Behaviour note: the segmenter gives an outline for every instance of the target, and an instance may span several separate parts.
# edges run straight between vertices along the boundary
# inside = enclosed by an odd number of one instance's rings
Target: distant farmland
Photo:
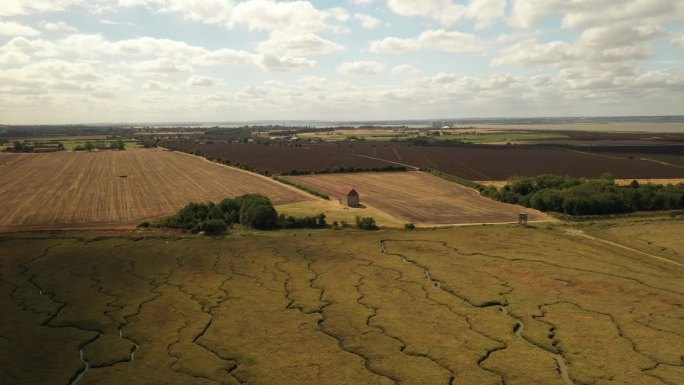
[[[85,153],[64,152],[47,154],[0,155],[0,213],[0,230],[51,228],[129,224],[149,218],[156,218],[171,214],[191,201],[218,201],[227,197],[256,192],[269,196],[277,205],[309,200],[308,195],[263,177],[208,162],[203,159],[169,151],[138,149],[134,150]],[[10,162],[3,167],[4,159]]]
[[[260,171],[269,171],[273,173],[284,173],[295,169],[302,170],[319,171],[327,168],[331,169],[335,167],[352,167],[361,168],[382,167],[392,164],[385,161],[365,158],[353,155],[351,144],[346,144],[304,145],[297,147],[289,143],[282,146],[275,144],[267,146],[263,145],[234,143],[218,144],[199,144],[179,142],[168,142],[163,145],[173,148],[177,148],[182,151],[191,153],[197,151],[203,155],[230,161],[234,165],[238,164],[249,166]]]
[[[542,220],[548,217],[537,211],[494,201],[479,195],[476,191],[422,172],[407,172],[405,173],[373,173],[290,176],[286,178],[299,184],[311,187],[331,195],[341,186],[351,186],[359,192],[362,204],[366,204],[408,222],[414,222],[420,224],[449,224],[495,222],[510,222],[517,221],[518,213],[523,210],[529,213],[530,220]]]
[[[547,173],[577,177],[597,177],[606,172],[610,172],[617,178],[684,178],[684,170],[678,155],[633,156],[630,160],[628,153],[611,156],[575,151],[559,147],[474,145],[454,146],[418,146],[404,143],[356,142],[305,144],[300,147],[283,147],[273,144],[268,146],[255,144],[200,144],[175,142],[167,144],[188,152],[198,151],[205,155],[230,160],[232,164],[240,163],[261,171],[267,170],[273,173],[284,173],[294,169],[316,171],[337,167],[355,167],[364,168],[379,167],[399,163],[421,168],[430,168],[472,180],[504,180],[514,175],[529,176]],[[658,162],[664,156],[672,162]],[[645,156],[654,160],[640,159]]]

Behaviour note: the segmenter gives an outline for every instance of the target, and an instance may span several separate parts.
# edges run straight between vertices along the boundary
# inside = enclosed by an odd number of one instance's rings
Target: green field
[[[3,310],[0,331],[3,384],[125,384],[383,384],[678,384],[684,376],[684,269],[677,264],[654,257],[683,258],[679,238],[684,231],[684,221],[665,218],[634,224],[621,222],[608,227],[616,240],[637,225],[644,239],[650,235],[666,253],[635,241],[632,245],[648,255],[572,234],[568,225],[546,225],[542,227],[480,226],[436,230],[359,232],[350,230],[251,232],[240,230],[218,239],[166,233],[70,233],[10,235],[0,236],[0,305]],[[603,229],[594,227],[592,235],[603,235]]]
[[[83,147],[87,140],[58,140],[54,141],[50,141],[25,141],[24,143],[33,147],[56,147],[58,143],[62,143],[65,150],[70,151],[79,146]],[[138,148],[143,146],[136,140],[126,139],[123,141],[127,149]],[[109,147],[112,143],[118,141],[115,139],[104,139],[102,140],[90,140],[90,142],[94,144],[99,143],[103,143],[105,147]]]
[[[552,139],[558,139],[567,138],[567,135],[555,134],[520,133],[488,133],[484,134],[454,134],[431,137],[438,141],[443,140],[458,140],[470,143],[496,143],[503,142],[526,141]]]
[[[310,137],[319,138],[325,141],[343,141],[355,138],[367,141],[389,141],[394,139],[399,140],[405,140],[421,138],[437,141],[458,140],[469,143],[502,143],[516,141],[526,141],[552,139],[562,139],[568,137],[562,134],[526,133],[481,133],[477,134],[473,133],[454,134],[435,136],[419,137],[414,134],[402,133],[379,133],[375,134],[371,133],[335,133],[328,135],[303,135]]]

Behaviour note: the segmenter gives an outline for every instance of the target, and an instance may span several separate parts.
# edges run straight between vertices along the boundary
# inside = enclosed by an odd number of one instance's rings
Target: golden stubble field
[[[70,233],[46,239],[45,235],[0,236],[0,308],[4,309],[0,330],[1,384],[176,384],[325,385],[330,384],[475,385],[584,384],[647,385],[680,384],[684,374],[684,270],[660,260],[566,233],[566,227],[554,227],[480,226],[436,230],[363,232],[326,230],[311,232],[237,233],[221,239],[144,234],[100,236]],[[682,220],[639,224],[650,235],[652,226],[674,238],[684,231]],[[681,255],[684,251],[662,234],[657,242]]]
[[[0,155],[0,231],[33,229],[110,226],[135,224],[145,219],[153,219],[172,214],[191,201],[216,201],[246,193],[260,193],[269,197],[277,204],[293,203],[312,199],[309,195],[261,176],[209,162],[201,158],[179,153],[155,149],[136,149],[123,151],[110,151],[86,153],[64,152],[44,154],[24,154]]]
[[[547,216],[539,211],[495,201],[481,196],[474,190],[423,172],[397,172],[389,173],[326,174],[322,175],[289,176],[286,178],[298,184],[311,187],[330,195],[332,200],[335,191],[342,186],[354,187],[360,194],[361,203],[382,211],[405,222],[412,222],[418,224],[449,224],[515,222],[518,220],[518,214],[523,211],[528,213],[530,221],[549,220]]]

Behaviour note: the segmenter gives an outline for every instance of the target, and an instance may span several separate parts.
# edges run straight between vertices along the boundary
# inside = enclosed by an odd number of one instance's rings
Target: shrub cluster
[[[356,224],[359,229],[368,230],[377,230],[378,228],[374,219],[375,218],[369,217],[364,217],[356,216],[355,221],[356,219]]]
[[[655,185],[651,184],[641,185],[636,181],[627,186],[616,185],[610,175],[605,175],[599,179],[573,178],[546,174],[535,177],[520,177],[509,180],[508,184],[499,190],[490,186],[479,189],[482,195],[504,202],[522,205],[543,211],[553,211],[571,215],[590,215],[621,213],[642,211],[680,209],[684,208],[684,184],[670,185]]]
[[[296,218],[289,216],[279,215],[268,198],[257,194],[247,194],[233,199],[225,199],[217,204],[210,202],[205,204],[201,203],[190,203],[174,215],[163,219],[150,226],[158,227],[180,229],[196,233],[202,231],[210,235],[217,235],[225,233],[232,225],[238,223],[251,228],[263,230],[269,230],[281,228],[326,228],[325,215],[321,214],[312,217]]]

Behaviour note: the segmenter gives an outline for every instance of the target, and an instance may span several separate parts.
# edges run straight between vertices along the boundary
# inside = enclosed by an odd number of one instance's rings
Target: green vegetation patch
[[[270,230],[282,228],[326,228],[325,215],[321,214],[312,217],[298,218],[278,214],[269,198],[256,194],[246,194],[233,199],[227,198],[217,204],[212,202],[206,203],[190,203],[174,215],[151,224],[144,222],[139,227],[154,227],[180,229],[196,233],[202,231],[209,235],[222,235],[234,224],[240,224],[250,228],[262,230]]]
[[[567,135],[555,134],[520,133],[484,133],[482,134],[453,134],[437,136],[432,137],[437,141],[448,140],[457,140],[469,143],[487,143],[521,141],[543,140],[550,139],[560,139],[567,138]]]
[[[595,215],[660,210],[684,209],[684,184],[669,185],[639,184],[636,180],[626,186],[617,185],[609,174],[597,179],[563,177],[549,174],[545,174],[534,177],[519,177],[511,178],[506,185],[499,190],[492,186],[485,187],[480,190],[482,195],[507,203],[517,204],[543,211],[552,211],[572,215]]]

